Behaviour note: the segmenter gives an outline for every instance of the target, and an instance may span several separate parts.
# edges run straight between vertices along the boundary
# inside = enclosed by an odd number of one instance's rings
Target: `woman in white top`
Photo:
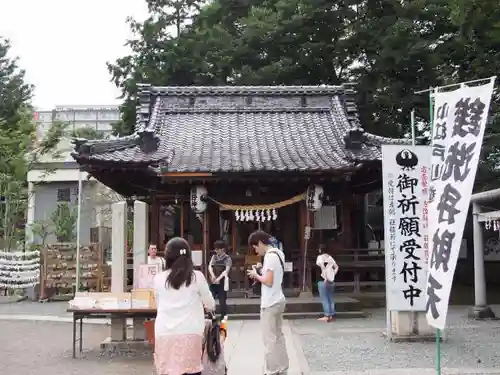
[[[194,269],[189,245],[186,240],[176,236],[166,243],[165,260],[166,270],[156,275],[154,281],[157,309],[157,316],[155,322],[155,351],[154,358],[158,375],[200,375],[202,370],[202,347],[205,324],[205,309],[212,311],[215,310],[215,303],[204,275]]]
[[[335,309],[333,296],[334,292],[334,280],[339,268],[332,256],[322,250],[322,245],[319,249],[319,254],[315,263],[321,268],[321,276],[322,280],[318,281],[318,289],[324,312],[324,317],[318,319],[318,320],[328,322],[334,320],[335,313]]]

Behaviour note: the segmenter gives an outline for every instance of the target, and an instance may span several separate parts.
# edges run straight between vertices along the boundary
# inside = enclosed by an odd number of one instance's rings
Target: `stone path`
[[[71,317],[65,312],[66,304],[51,303],[45,304],[23,302],[0,307],[0,361],[3,375],[47,375],[55,373],[78,375],[98,374],[105,375],[118,374],[122,375],[153,374],[151,355],[100,356],[99,344],[110,332],[104,321],[84,325],[84,356],[75,360],[71,359],[71,324],[64,323]],[[390,343],[381,335],[385,325],[385,311],[373,310],[370,318],[364,319],[341,320],[328,324],[310,320],[286,321],[284,327],[290,361],[290,375],[434,375],[435,347],[433,343],[413,344]],[[449,314],[447,336],[447,342],[442,344],[443,375],[459,375],[500,374],[500,321],[486,322],[468,321],[466,307],[452,307]],[[225,351],[230,375],[260,375],[262,367],[262,351],[260,327],[258,321],[230,321],[228,339]],[[495,311],[500,315],[500,306],[494,306]]]

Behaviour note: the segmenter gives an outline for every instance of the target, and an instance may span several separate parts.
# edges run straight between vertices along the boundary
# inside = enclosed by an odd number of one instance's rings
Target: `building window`
[[[70,188],[61,188],[57,190],[57,201],[60,202],[71,202],[71,192]]]

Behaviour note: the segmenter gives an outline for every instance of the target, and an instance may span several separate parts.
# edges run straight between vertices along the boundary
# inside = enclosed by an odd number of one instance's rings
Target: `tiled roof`
[[[352,168],[360,162],[380,159],[380,142],[385,139],[365,133],[360,127],[353,98],[353,91],[347,86],[326,86],[310,87],[306,86],[220,87],[159,87],[143,86],[138,111],[137,131],[134,135],[111,141],[79,141],[76,146],[74,156],[80,164],[109,163],[138,163],[156,166],[163,165],[171,172],[222,172],[339,170]],[[348,138],[355,132],[360,139]]]

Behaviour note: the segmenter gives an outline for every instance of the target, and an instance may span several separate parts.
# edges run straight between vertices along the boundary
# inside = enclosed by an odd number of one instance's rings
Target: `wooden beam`
[[[196,172],[191,172],[193,173],[187,172],[165,172],[167,173],[162,173],[161,176],[165,177],[186,178],[210,177],[214,175],[212,173]]]

